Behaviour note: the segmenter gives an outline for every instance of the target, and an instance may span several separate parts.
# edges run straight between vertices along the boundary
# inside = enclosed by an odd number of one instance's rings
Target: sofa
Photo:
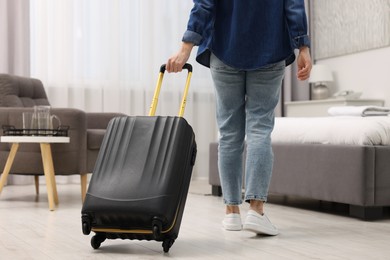
[[[292,142],[287,138],[280,140],[281,128],[289,132],[294,132],[294,128],[289,125],[276,124],[272,144],[274,155],[274,162],[273,173],[269,189],[269,195],[295,196],[322,201],[347,204],[349,208],[349,215],[355,217],[367,220],[381,218],[386,208],[390,206],[390,146],[382,143],[377,144],[364,141],[360,144],[343,143],[339,141],[333,142],[328,137],[326,142],[319,143],[309,142]],[[220,184],[217,162],[218,145],[215,141],[209,145],[209,181],[213,195],[222,195]],[[339,139],[340,133],[337,122],[331,122],[332,128],[324,129],[327,134],[337,133]],[[306,140],[312,131],[299,122],[298,127],[304,133]],[[376,125],[372,127],[386,138],[390,138],[388,126],[385,132]],[[315,129],[313,136],[321,135],[319,129]],[[318,128],[327,128],[315,122]],[[297,139],[304,134],[300,133],[293,138]],[[372,140],[369,135],[366,130],[367,140]],[[350,124],[343,119],[342,124]],[[354,134],[351,130],[348,139]],[[322,123],[327,119],[320,119]],[[371,135],[377,137],[378,133]],[[390,122],[390,117],[385,119]],[[313,124],[308,120],[309,124]],[[284,132],[282,136],[286,136]]]

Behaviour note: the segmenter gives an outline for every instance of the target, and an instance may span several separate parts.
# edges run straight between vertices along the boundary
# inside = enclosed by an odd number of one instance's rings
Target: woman
[[[199,46],[196,60],[201,64],[210,68],[215,88],[217,121],[220,133],[218,159],[218,164],[224,201],[226,205],[226,214],[222,223],[225,230],[242,230],[242,225],[239,206],[242,202],[242,159],[246,137],[247,148],[245,180],[245,201],[251,203],[243,228],[259,234],[278,235],[278,230],[271,223],[264,213],[264,204],[267,198],[273,163],[273,156],[271,144],[271,135],[274,125],[274,111],[279,99],[280,89],[284,75],[285,67],[291,64],[295,59],[294,49],[300,49],[297,61],[298,68],[297,79],[306,80],[309,76],[312,65],[309,50],[310,41],[307,32],[307,22],[304,4],[304,0],[194,0],[194,4],[180,50],[168,60],[166,68],[168,72],[179,72],[187,61],[194,46]]]

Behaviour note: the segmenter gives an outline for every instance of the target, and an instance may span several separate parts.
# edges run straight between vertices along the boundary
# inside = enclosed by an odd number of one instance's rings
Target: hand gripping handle
[[[183,67],[183,69],[187,69],[189,73],[190,71],[192,74],[192,65],[188,63],[185,63]],[[160,73],[164,73],[166,69],[166,64],[162,64],[164,65],[161,65],[160,69]]]
[[[166,64],[163,64],[160,68],[160,70],[155,90],[151,106],[150,105],[149,116],[154,116],[155,114],[158,102],[158,99],[160,92],[163,79],[166,68]],[[183,117],[186,104],[187,97],[191,78],[192,74],[192,65],[187,63],[183,66],[183,69],[187,69],[188,71],[185,87],[181,103],[179,113],[179,117]]]

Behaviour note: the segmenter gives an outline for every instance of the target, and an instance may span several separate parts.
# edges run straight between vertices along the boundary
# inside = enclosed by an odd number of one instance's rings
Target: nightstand
[[[323,100],[296,101],[290,102],[285,102],[285,117],[322,117],[329,116],[328,112],[327,112],[330,107],[337,106],[384,106],[384,100],[374,99],[353,99],[349,100],[343,99],[325,99]]]

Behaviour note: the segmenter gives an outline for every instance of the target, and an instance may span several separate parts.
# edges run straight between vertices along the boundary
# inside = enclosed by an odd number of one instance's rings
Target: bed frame
[[[356,217],[366,220],[378,219],[383,216],[384,207],[390,206],[390,146],[384,146],[333,145],[329,144],[305,144],[283,143],[273,143],[274,158],[274,168],[269,193],[288,196],[296,196],[323,201],[334,202],[348,204],[350,216]],[[217,163],[217,143],[211,143],[209,158],[209,183],[212,187],[212,195],[222,195],[221,191]]]

